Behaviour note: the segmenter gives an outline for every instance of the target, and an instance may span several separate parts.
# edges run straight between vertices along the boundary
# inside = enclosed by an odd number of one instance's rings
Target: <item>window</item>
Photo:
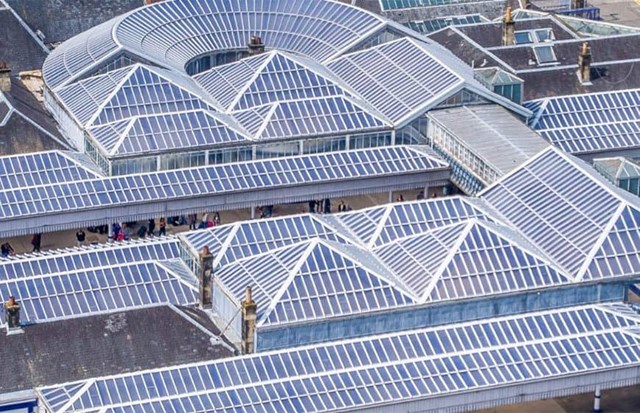
[[[554,40],[553,32],[549,29],[538,29],[540,30],[535,30],[535,37],[537,38],[537,42],[543,42],[547,41]]]
[[[515,32],[515,44],[524,44],[533,43],[532,36],[531,38],[531,34],[528,30],[523,32]]]
[[[556,63],[557,59],[554,51],[552,46],[539,46],[533,48],[537,63],[540,65],[545,64]]]
[[[545,28],[546,29],[541,29],[520,31],[516,31],[514,34],[515,44],[522,44],[541,43],[554,40],[555,38],[551,29]]]

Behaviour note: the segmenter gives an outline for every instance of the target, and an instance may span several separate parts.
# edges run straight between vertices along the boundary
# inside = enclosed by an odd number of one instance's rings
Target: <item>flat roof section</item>
[[[453,135],[475,155],[482,159],[485,163],[503,175],[508,173],[517,168],[537,153],[549,147],[549,144],[534,131],[525,124],[503,108],[496,105],[477,105],[431,111],[426,115],[447,130]],[[473,171],[474,165],[464,165]],[[465,163],[460,158],[458,162]]]

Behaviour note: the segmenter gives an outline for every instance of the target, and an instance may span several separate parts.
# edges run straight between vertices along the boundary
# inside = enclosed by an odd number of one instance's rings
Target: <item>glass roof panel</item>
[[[638,147],[640,143],[640,89],[550,98],[527,102],[524,105],[533,111],[534,116],[530,126],[553,144],[572,154]]]
[[[191,411],[193,395],[180,384],[190,382],[202,390],[197,397],[210,406],[210,411],[227,411],[231,409],[278,411],[283,408],[303,412],[343,409],[369,408],[458,392],[485,389],[487,383],[496,386],[523,384],[530,380],[562,377],[568,374],[584,374],[640,363],[640,338],[629,331],[638,327],[638,316],[632,313],[620,314],[604,305],[596,307],[574,307],[546,313],[536,313],[398,333],[386,336],[375,336],[184,366],[178,366],[86,381],[81,395],[74,391],[60,391],[60,387],[52,386],[40,389],[44,401],[54,400],[58,407],[66,399],[69,409],[80,412],[106,411],[123,413],[134,409],[144,411],[150,410]],[[228,372],[260,371],[248,385],[244,375]],[[245,396],[239,398],[237,390],[240,386],[246,390]],[[523,331],[528,335],[505,334],[505,331]],[[284,394],[292,401],[286,406],[281,403]],[[406,382],[415,383],[410,394]],[[143,389],[155,388],[153,395]],[[473,373],[479,380],[468,379]],[[304,403],[307,398],[315,402]]]

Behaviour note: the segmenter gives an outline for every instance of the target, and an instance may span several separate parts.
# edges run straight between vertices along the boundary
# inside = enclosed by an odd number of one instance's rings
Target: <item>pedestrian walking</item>
[[[154,235],[155,227],[155,220],[153,219],[149,219],[148,224],[148,233],[150,236]]]
[[[84,231],[81,229],[76,232],[76,236],[77,240],[76,244],[78,247],[83,246],[86,238],[86,235]]]
[[[197,214],[190,214],[188,215],[188,219],[189,229],[191,230],[195,230],[196,228],[197,218]]]
[[[163,236],[166,235],[166,223],[165,218],[160,218],[159,225],[159,236]]]
[[[34,234],[32,238],[31,243],[33,245],[33,249],[32,252],[40,252],[41,250],[41,240],[42,234],[40,233],[36,233],[38,234]]]

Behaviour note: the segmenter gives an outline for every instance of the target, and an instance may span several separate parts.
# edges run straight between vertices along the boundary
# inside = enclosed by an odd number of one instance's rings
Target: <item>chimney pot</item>
[[[200,304],[201,308],[207,309],[212,307],[212,298],[213,290],[212,292],[213,276],[213,256],[210,252],[208,245],[202,248],[200,255],[200,272],[199,276],[200,298]]]
[[[5,313],[7,328],[7,334],[13,334],[17,332],[21,332],[20,311],[20,306],[16,300],[14,296],[10,296],[8,300],[4,305],[5,309]]]
[[[250,286],[247,286],[245,292],[245,300],[241,303],[242,307],[242,350],[243,354],[255,353],[255,331],[257,319],[257,305],[252,298],[252,290]]]
[[[11,91],[11,70],[5,62],[0,62],[0,91],[7,93]]]
[[[250,41],[248,45],[249,53],[250,56],[257,55],[265,52],[265,47],[262,41],[260,36],[254,35],[250,36]]]
[[[584,42],[581,47],[578,60],[579,69],[578,73],[581,83],[586,84],[591,82],[590,74],[591,70],[591,52],[590,47],[588,42]]]

